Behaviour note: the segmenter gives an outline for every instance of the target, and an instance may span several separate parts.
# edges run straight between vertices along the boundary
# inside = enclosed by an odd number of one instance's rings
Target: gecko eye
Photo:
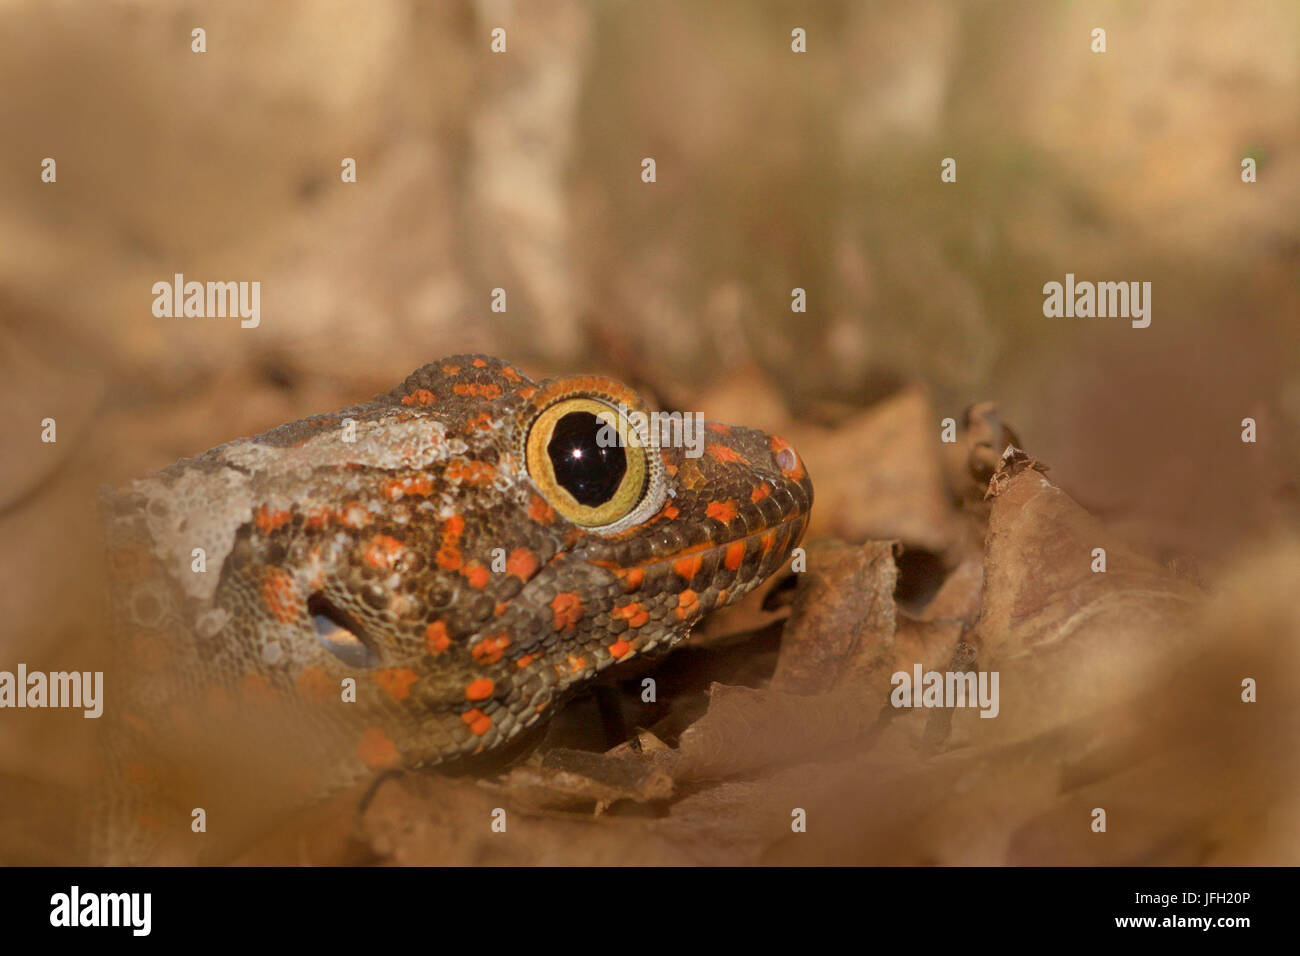
[[[539,414],[528,432],[526,451],[528,473],[554,509],[571,522],[590,529],[607,533],[638,523],[656,511],[663,497],[662,464],[658,456],[628,419],[610,404],[595,398],[575,397],[554,402]]]

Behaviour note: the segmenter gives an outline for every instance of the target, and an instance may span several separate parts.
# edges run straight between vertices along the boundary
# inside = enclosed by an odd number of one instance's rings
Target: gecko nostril
[[[317,592],[309,597],[307,606],[319,644],[343,662],[352,666],[369,668],[381,664],[380,656],[365,636],[365,631],[355,619],[332,603],[327,597]]]
[[[773,462],[784,476],[795,481],[803,481],[807,476],[799,456],[790,443],[775,435],[769,435],[769,444]]]

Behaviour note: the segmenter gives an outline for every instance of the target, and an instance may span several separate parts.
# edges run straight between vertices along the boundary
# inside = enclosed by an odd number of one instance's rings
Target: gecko
[[[109,793],[101,856],[138,860],[165,834],[190,833],[198,804],[220,802],[213,790],[280,776],[293,781],[294,796],[324,793],[393,768],[431,768],[493,751],[549,719],[565,701],[606,669],[680,644],[706,613],[737,601],[782,567],[806,529],[814,491],[803,461],[788,441],[753,429],[710,422],[693,448],[664,440],[645,425],[649,405],[631,389],[604,376],[578,375],[533,382],[510,363],[485,355],[457,355],[420,367],[387,395],[222,445],[101,495],[117,665],[105,696],[113,721],[102,760]],[[204,748],[217,750],[241,736],[265,744],[211,758],[221,774],[195,772]],[[145,799],[163,790],[174,799]]]

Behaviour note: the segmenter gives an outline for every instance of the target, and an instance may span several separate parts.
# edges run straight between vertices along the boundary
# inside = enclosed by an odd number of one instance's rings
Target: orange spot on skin
[[[490,573],[487,568],[476,562],[470,562],[459,572],[464,576],[471,587],[478,590],[485,588],[490,579]]]
[[[724,561],[724,565],[727,570],[734,571],[738,569],[743,561],[746,549],[744,541],[735,541],[728,545],[725,554]]]
[[[461,714],[461,718],[469,727],[472,733],[478,736],[485,734],[491,727],[492,723],[491,718],[477,708],[473,708]]]
[[[616,659],[621,658],[627,654],[631,649],[630,643],[624,640],[620,639],[609,646],[609,652]]]
[[[706,517],[712,518],[726,524],[736,517],[738,510],[735,500],[728,500],[721,502],[711,502],[706,509]]]
[[[680,513],[679,509],[674,505],[668,504],[661,510],[661,515],[668,520],[672,520],[678,517]]]
[[[752,503],[758,503],[771,495],[771,487],[765,482],[754,488],[750,495]]]
[[[522,581],[527,581],[536,573],[539,563],[537,556],[528,548],[520,547],[513,550],[506,561],[506,572]]]
[[[500,397],[502,393],[501,387],[495,384],[485,383],[468,383],[453,385],[453,392],[458,396],[466,397],[473,396],[479,396],[486,399],[494,399]]]
[[[675,610],[675,614],[678,620],[684,620],[689,614],[698,609],[698,595],[694,590],[687,589],[679,594],[679,607]]]
[[[458,375],[461,371],[461,367],[457,365],[442,365],[442,371],[445,375],[452,376]]]
[[[678,467],[675,463],[669,462],[665,462],[665,472],[671,477],[677,476],[678,472]]]
[[[401,756],[391,738],[379,727],[368,727],[363,732],[355,750],[368,768],[377,769],[393,766],[399,762]]]
[[[725,464],[749,464],[748,460],[742,455],[729,446],[713,443],[708,446],[707,450],[711,456],[720,463]]]
[[[644,570],[638,567],[617,572],[622,579],[625,592],[630,592],[638,589],[642,584],[644,577]]]
[[[364,553],[363,560],[372,567],[379,569],[386,569],[391,568],[404,549],[401,542],[390,536],[381,534],[373,538],[368,544]]]
[[[491,415],[487,412],[483,412],[466,420],[465,425],[466,429],[470,431],[490,431],[492,427],[491,422]]]
[[[585,656],[577,655],[571,655],[568,659],[569,671],[576,674],[585,670],[587,666]]]
[[[703,561],[701,554],[693,554],[673,562],[673,568],[676,573],[683,578],[688,581],[694,578],[701,568]]]
[[[536,658],[531,654],[527,654],[516,660],[516,666],[522,669],[528,666]]]
[[[473,486],[482,486],[492,484],[496,477],[497,472],[495,466],[486,462],[458,459],[451,462],[446,469],[445,474],[448,480]]]
[[[475,367],[482,368],[487,367],[487,363],[484,359],[480,358],[474,358],[471,364]]]
[[[615,618],[627,620],[630,627],[637,628],[644,626],[649,620],[649,614],[640,602],[633,602],[626,605],[615,607],[610,614]]]
[[[723,589],[718,592],[715,604],[718,607],[725,605],[727,602],[729,593],[727,589]]]
[[[465,695],[468,700],[475,701],[479,701],[487,699],[492,695],[494,688],[494,683],[491,679],[485,678],[478,678],[471,682],[465,689]]]
[[[374,672],[374,682],[398,702],[404,700],[409,696],[410,688],[418,679],[414,671],[407,668],[386,668]]]
[[[291,623],[299,618],[302,607],[301,603],[295,591],[292,579],[289,574],[279,568],[271,567],[264,572],[261,589],[261,593],[263,604],[274,619],[282,623]]]
[[[759,537],[762,554],[765,555],[771,551],[775,542],[775,531],[767,531]]]
[[[512,367],[506,366],[501,369],[502,376],[512,383],[517,383],[523,380],[520,374]]]
[[[391,479],[382,483],[381,492],[389,501],[395,501],[407,495],[416,496],[427,496],[433,493],[433,483],[429,476],[423,474],[399,479]]]
[[[731,431],[731,427],[729,424],[714,422],[710,422],[705,425],[707,429],[716,433],[723,434],[727,434]]]
[[[550,606],[554,613],[553,627],[556,631],[572,631],[583,615],[583,606],[580,596],[573,592],[563,592],[556,595],[551,602]]]
[[[425,632],[426,644],[432,654],[439,654],[447,650],[451,642],[446,626],[442,621],[435,621],[427,625]]]
[[[263,506],[255,513],[255,525],[264,533],[269,534],[290,521],[292,515],[286,510],[270,510],[267,506]]]
[[[504,631],[498,634],[485,637],[476,644],[471,651],[472,657],[481,664],[490,664],[500,661],[505,651],[511,645],[512,640]]]
[[[426,389],[418,389],[400,399],[402,405],[424,407],[432,405],[436,402],[436,396],[430,391]]]
[[[520,389],[518,394],[525,399],[532,399],[537,393],[537,388],[533,386],[527,386],[522,389]]]
[[[465,522],[463,516],[456,513],[442,523],[442,541],[436,556],[436,563],[445,570],[456,570],[460,568],[462,562],[462,558],[459,548],[459,540],[464,530]]]
[[[306,513],[304,521],[304,527],[310,529],[317,529],[325,527],[331,519],[333,514],[332,510],[324,505],[313,509]]]
[[[326,703],[331,699],[337,686],[321,666],[313,665],[305,668],[299,672],[295,679],[295,685],[299,693],[305,698],[317,703]]]
[[[531,519],[539,523],[549,525],[555,520],[555,514],[553,510],[545,500],[538,496],[534,495],[529,505],[528,514]]]

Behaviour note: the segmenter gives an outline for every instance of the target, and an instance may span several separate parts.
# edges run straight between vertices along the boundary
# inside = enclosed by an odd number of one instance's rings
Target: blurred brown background
[[[1295,517],[1300,420],[1300,8],[1294,2],[894,2],[840,3],[325,0],[278,3],[0,0],[0,388],[4,388],[0,626],[5,661],[51,653],[94,637],[97,563],[93,492],[233,438],[386,391],[416,366],[457,351],[490,351],[535,373],[609,371],[675,404],[800,437],[800,427],[829,426],[908,384],[925,389],[938,419],[990,398],[1063,488],[1161,560],[1186,557],[1211,571]],[[236,319],[154,318],[151,285],[180,271],[190,280],[261,281],[261,327],[243,330]],[[1152,282],[1153,323],[1042,317],[1044,282],[1078,279]],[[40,419],[58,419],[58,445],[40,443]],[[1259,444],[1240,443],[1241,418],[1258,419]],[[1090,30],[1105,27],[1109,52],[1090,53]],[[1258,183],[1240,182],[1242,157],[1258,160]],[[507,28],[507,53],[490,52],[490,30]],[[942,158],[957,159],[958,182],[940,183]],[[807,289],[808,313],[790,312],[793,287]],[[790,52],[792,28],[807,30],[808,53]],[[358,182],[340,182],[342,158],[357,159]],[[493,288],[507,289],[508,312],[489,311]],[[57,184],[39,180],[45,156],[57,159]],[[658,182],[641,182],[641,158],[655,158]],[[191,53],[192,28],[206,29],[207,53]],[[815,483],[833,465],[808,457]]]

